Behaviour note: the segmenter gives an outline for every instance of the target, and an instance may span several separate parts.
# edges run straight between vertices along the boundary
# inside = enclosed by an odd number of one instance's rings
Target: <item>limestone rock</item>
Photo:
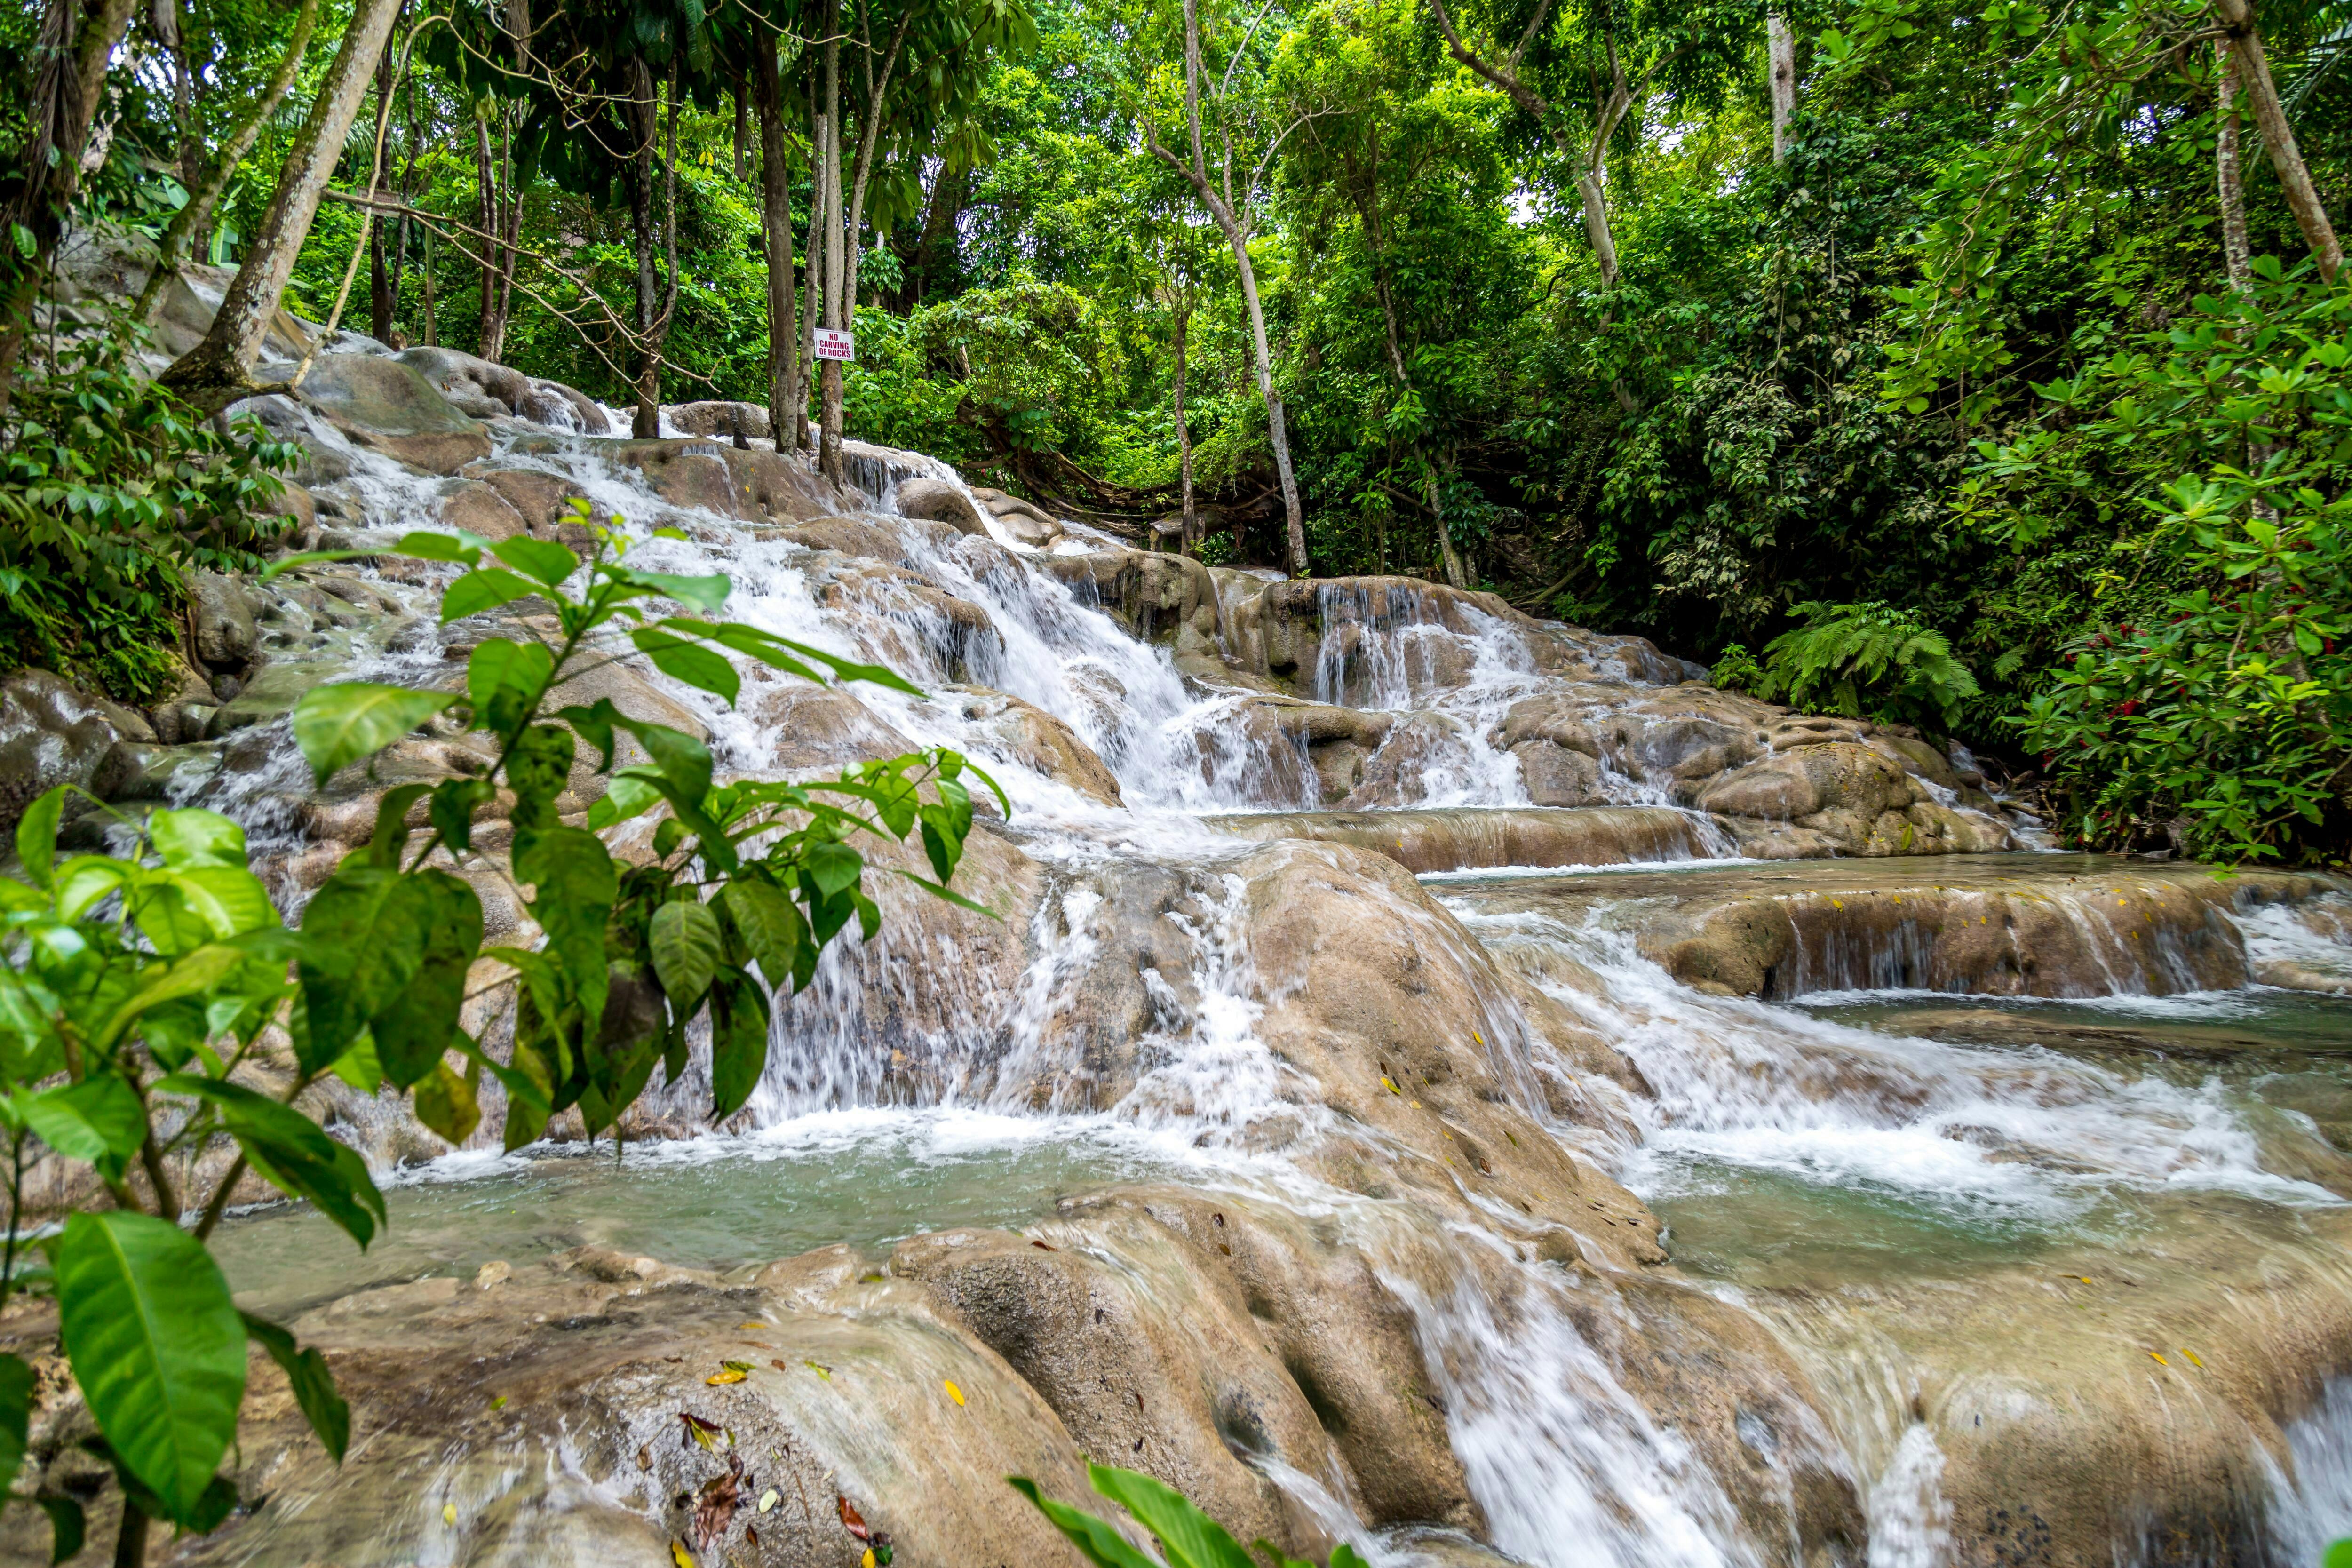
[[[257,647],[257,608],[253,596],[239,580],[218,573],[199,572],[191,575],[190,593],[197,657],[215,668],[240,668],[252,658]]]
[[[948,524],[961,533],[987,537],[987,525],[971,500],[960,488],[940,479],[919,477],[899,480],[892,499],[901,515]]]
[[[772,442],[772,425],[769,412],[764,406],[740,401],[714,400],[664,406],[661,412],[665,420],[688,436],[731,441],[737,437]]]
[[[400,361],[417,369],[433,386],[453,400],[465,399],[486,407],[467,410],[478,417],[509,415],[538,424],[598,437],[609,432],[609,420],[602,408],[584,395],[561,383],[534,379],[510,368],[445,347],[421,346],[402,353]]]
[[[983,688],[958,688],[946,694],[958,703],[965,720],[985,722],[1002,744],[1005,757],[1108,806],[1121,805],[1119,781],[1097,754],[1065,721],[1017,697]]]
[[[473,479],[456,479],[446,485],[438,505],[438,517],[443,526],[469,532],[494,543],[530,531],[525,515],[506,500],[501,488]]]
[[[109,700],[80,690],[49,671],[27,668],[0,679],[0,832],[12,832],[29,804],[60,784],[89,787],[118,741],[154,739],[146,723]]]
[[[394,359],[365,354],[322,353],[314,361],[299,392],[304,401],[319,409],[355,444],[373,448],[425,471],[446,475],[489,453],[489,437],[483,425],[455,409],[415,365]]]

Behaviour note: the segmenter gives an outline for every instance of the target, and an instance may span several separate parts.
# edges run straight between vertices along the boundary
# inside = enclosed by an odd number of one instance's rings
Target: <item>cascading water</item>
[[[649,1169],[783,1159],[822,1188],[845,1146],[902,1173],[964,1157],[1002,1205],[950,1205],[946,1223],[1023,1224],[1039,1181],[1163,1180],[1237,1194],[1360,1238],[1406,1312],[1487,1539],[1512,1560],[1544,1564],[1777,1564],[1790,1559],[1696,1442],[1640,1398],[1613,1343],[1639,1342],[1647,1308],[1576,1271],[1598,1267],[1590,1245],[1546,1253],[1510,1204],[1470,1190],[1463,1221],[1402,1223],[1388,1193],[1338,1194],[1314,1161],[1369,1124],[1269,1036],[1268,1014],[1297,987],[1265,969],[1246,859],[1260,845],[1202,822],[1205,814],[1319,810],[1325,800],[1305,729],[1266,725],[1266,684],[1202,677],[1004,539],[960,537],[890,516],[892,490],[909,477],[962,481],[932,459],[861,448],[850,468],[890,561],[825,551],[823,536],[673,503],[598,442],[571,437],[497,457],[574,487],[600,515],[625,517],[634,558],[662,571],[729,574],[729,616],[846,656],[891,663],[934,698],[856,689],[865,720],[908,743],[955,745],[992,771],[1013,803],[1003,834],[1038,884],[1019,923],[950,935],[919,924],[829,952],[810,995],[780,1011],[769,1072],[735,1133],[672,1146]],[[1494,890],[1530,886],[1519,877],[1432,886],[1446,915],[1423,912],[1414,962],[1471,972],[1490,954],[1552,1010],[1493,979],[1460,1024],[1495,1067],[1496,1100],[1525,1108],[1583,1160],[1614,1166],[1701,1258],[1763,1255],[1791,1269],[1811,1229],[1853,1223],[1898,1250],[2088,1247],[2171,1220],[2166,1203],[2225,1202],[2286,1216],[2340,1206],[2352,1168],[2309,1115],[2241,1082],[2097,1054],[1937,1037],[1840,1015],[1874,999],[1831,993],[1797,1006],[1699,991],[1641,952],[1625,924],[1535,913]],[[1404,593],[1324,585],[1299,685],[1316,705],[1389,714],[1397,805],[1531,809],[1520,757],[1496,742],[1514,707],[1562,689],[1526,626],[1464,603],[1451,624]],[[1830,1407],[1824,1466],[1851,1475],[1873,1568],[1922,1568],[1953,1560],[1948,1447],[1916,1413],[1907,1352],[1877,1346],[1870,1375],[1841,1379],[1838,1352],[1880,1331],[1856,1318],[1772,1301],[1754,1309],[1806,1367]],[[1729,832],[1690,804],[1695,745],[1654,698],[1689,671],[1590,638],[1579,711],[1595,734],[1600,799],[1667,817],[1650,858],[1732,854]],[[2291,1428],[2272,1514],[2280,1563],[2352,1521],[2342,1381]],[[707,729],[722,771],[774,773],[808,742],[786,689],[750,668],[737,706],[653,679],[650,687]],[[260,847],[303,853],[302,773],[279,721],[230,740],[266,757],[180,792],[247,819]],[[2345,921],[2326,900],[2237,911],[2248,959],[2280,973],[2342,964]],[[373,537],[440,523],[412,474],[313,424],[313,439],[350,459],[341,494]],[[1433,1561],[1403,1536],[1357,1530],[1345,1483],[1259,1455],[1251,1461],[1306,1510],[1391,1563]],[[361,678],[446,685],[451,666],[429,621],[390,616],[346,667]],[[1118,805],[1013,742],[1001,692],[1066,726],[1116,779]],[[1883,944],[1836,958],[1797,991],[1925,970]],[[698,1068],[651,1102],[657,1121],[690,1127],[706,1087]],[[516,1162],[459,1153],[433,1171],[483,1181],[539,1181]],[[938,1224],[936,1183],[877,1223],[877,1239]],[[416,1271],[472,1266],[504,1237],[415,1260]],[[1738,1433],[1768,1471],[1784,1442],[1747,1416]],[[1370,1094],[1405,1102],[1418,1087],[1383,1061]],[[1630,1066],[1614,1078],[1573,1057],[1572,1035]],[[416,610],[426,596],[410,581],[377,576],[372,589]],[[1751,1278],[1728,1264],[1707,1287],[1738,1307]],[[2236,1004],[2198,992],[2168,1004],[2181,1016]],[[232,1235],[228,1249],[269,1247],[270,1219]],[[2141,991],[2135,971],[2110,966],[2096,990]],[[439,1200],[432,1179],[405,1189],[421,1217]],[[1607,1109],[1574,1127],[1568,1103]]]

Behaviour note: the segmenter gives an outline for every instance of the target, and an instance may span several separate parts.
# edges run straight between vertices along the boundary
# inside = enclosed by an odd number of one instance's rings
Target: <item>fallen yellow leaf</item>
[[[2203,1364],[2200,1359],[2191,1351],[2183,1346],[2179,1352],[2200,1370],[2203,1370]]]
[[[832,1368],[816,1363],[812,1360],[805,1360],[803,1364],[821,1377],[830,1382]]]
[[[680,1542],[673,1541],[671,1550],[675,1568],[697,1568],[695,1562]]]
[[[780,1501],[780,1493],[772,1488],[763,1492],[758,1502],[758,1511],[763,1514],[773,1510]]]
[[[959,1407],[963,1407],[966,1403],[964,1395],[957,1384],[951,1380],[943,1380],[943,1386],[950,1396]]]
[[[457,1511],[454,1503],[448,1503],[444,1506],[442,1515],[445,1524],[454,1525],[457,1519]]]
[[[1392,1094],[1402,1096],[1402,1089],[1385,1074],[1381,1077],[1381,1082]]]
[[[761,1321],[748,1321],[738,1324],[739,1330],[763,1331],[772,1325]]]
[[[875,1552],[869,1547],[864,1552],[861,1559],[861,1568],[877,1568],[877,1560]]]
[[[2152,1351],[2147,1353],[2161,1365],[2168,1367],[2170,1363],[2159,1353]]]

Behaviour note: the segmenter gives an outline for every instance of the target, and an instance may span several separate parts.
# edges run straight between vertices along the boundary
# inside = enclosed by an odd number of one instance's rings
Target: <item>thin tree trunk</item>
[[[81,174],[82,161],[110,58],[127,28],[134,0],[100,0],[82,17],[79,32],[72,32],[77,0],[50,0],[39,37],[37,74],[32,98],[32,135],[18,189],[13,192],[5,216],[30,230],[36,241],[33,257],[13,261],[5,300],[0,300],[0,415],[5,415],[39,290],[49,271]]]
[[[195,242],[210,238],[213,213],[231,177],[257,142],[266,123],[289,91],[313,32],[319,0],[303,0],[288,47],[262,96],[248,107],[189,188],[189,200],[174,216],[159,243],[159,260],[142,293],[135,310],[142,320],[150,320],[165,284],[186,265]]]
[[[201,178],[203,166],[203,138],[197,120],[194,77],[187,57],[179,15],[179,0],[153,0],[149,12],[153,31],[172,61],[175,125],[182,186],[192,195]]]
[[[278,185],[247,259],[232,283],[205,341],[172,365],[159,379],[208,414],[252,392],[251,365],[279,305],[295,261],[368,87],[375,62],[386,47],[401,0],[358,0],[341,47],[328,68],[312,108],[282,168]]]
[[[838,330],[845,325],[843,311],[845,262],[840,155],[840,51],[838,0],[829,0],[825,7],[825,37],[823,67],[827,142],[822,172],[825,188],[824,326]],[[843,450],[843,367],[838,360],[827,359],[822,362],[820,471],[836,486],[845,482]]]
[[[800,395],[800,353],[796,318],[790,184],[777,47],[773,40],[765,42],[751,68],[749,85],[756,105],[761,150],[763,239],[767,268],[769,400],[772,431],[778,452],[796,451],[803,441],[804,401]]]
[[[803,262],[804,286],[800,296],[800,311],[796,323],[796,353],[803,369],[796,382],[800,418],[795,427],[796,445],[809,450],[816,437],[808,429],[807,403],[813,382],[821,379],[813,352],[814,334],[822,314],[825,247],[822,241],[826,216],[825,184],[823,173],[825,160],[826,126],[820,96],[812,92],[812,205],[806,228],[806,246]]]
[[[1241,216],[1218,195],[1209,177],[1203,148],[1200,109],[1201,36],[1197,0],[1185,0],[1185,114],[1191,160],[1189,163],[1159,146],[1155,137],[1147,142],[1151,152],[1188,182],[1227,240],[1234,254],[1251,330],[1255,377],[1267,413],[1268,433],[1286,511],[1288,566],[1293,575],[1305,576],[1309,568],[1299,497],[1288,447],[1283,405],[1273,380],[1269,346],[1255,272],[1247,250],[1247,233]]]
[[[497,238],[502,229],[497,186],[497,171],[487,116],[478,107],[474,118],[476,130],[477,219],[479,247],[478,321],[478,354],[494,363],[498,357],[496,321],[500,247]]]
[[[1786,160],[1789,142],[1789,127],[1797,101],[1797,64],[1793,33],[1786,15],[1775,11],[1767,16],[1767,36],[1774,163],[1778,164]]]
[[[648,382],[658,379],[652,349],[656,281],[653,250],[653,163],[656,124],[650,72],[641,56],[633,58],[629,110],[631,132],[636,142],[631,150],[627,178],[635,268],[635,298],[638,358],[634,384],[633,436],[643,440],[658,436],[658,406],[647,394]]]
[[[901,313],[909,313],[921,304],[939,265],[941,249],[952,245],[962,206],[970,189],[969,169],[949,170],[943,166],[936,178],[926,208],[925,220],[898,300]]]
[[[732,147],[732,161],[734,178],[739,184],[747,180],[748,121],[748,108],[744,73],[739,72],[732,77],[730,95],[733,100]]]
[[[2239,85],[2233,55],[2226,41],[2217,41],[2215,47],[2218,82],[2216,162],[2217,185],[2225,268],[2232,290],[2243,294],[2252,289],[2251,257],[2240,159],[2241,117],[2237,105]]]
[[[2299,150],[2274,85],[2251,0],[2215,0],[2215,7],[2229,33],[2240,80],[2250,100],[2274,171],[2308,248],[2317,262],[2324,279],[2332,285],[2343,265],[2343,249]]]
[[[386,251],[387,226],[380,221],[369,226],[370,310],[371,335],[379,342],[389,343],[392,329],[393,300]],[[381,114],[387,111],[394,86],[393,52],[387,47],[380,58],[376,72],[376,85]]]
[[[1187,374],[1187,334],[1192,308],[1189,293],[1181,301],[1175,316],[1173,340],[1174,360],[1173,404],[1180,459],[1180,484],[1182,551],[1188,555],[1196,553],[1201,539],[1194,493],[1192,446],[1185,409]]]
[[[638,416],[641,420],[651,415],[649,434],[657,433],[661,372],[665,362],[667,336],[674,317],[679,285],[677,237],[676,173],[677,134],[680,96],[679,60],[673,55],[666,91],[667,102],[666,140],[663,154],[663,204],[662,226],[666,276],[662,300],[651,327],[638,386]]]
[[[434,234],[430,226],[422,230],[423,253],[421,279],[422,342],[428,346],[438,346],[436,304],[436,279],[434,251]]]
[[[854,166],[847,216],[848,257],[845,280],[846,310],[853,321],[856,304],[856,286],[862,249],[858,241],[862,231],[863,205],[872,166],[887,116],[882,110],[915,10],[909,4],[895,29],[877,78],[867,50],[867,99]]]

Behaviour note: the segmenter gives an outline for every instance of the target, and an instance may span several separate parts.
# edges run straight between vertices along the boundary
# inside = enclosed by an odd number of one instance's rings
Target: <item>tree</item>
[[[400,9],[400,0],[356,0],[351,22],[284,165],[249,253],[237,272],[205,340],[173,363],[159,380],[201,410],[213,411],[259,391],[250,378],[255,357],[278,311],[296,259],[342,150],[343,138],[359,111]]]
[[[1290,451],[1282,396],[1276,384],[1257,277],[1249,250],[1264,185],[1285,139],[1301,122],[1297,117],[1261,139],[1263,146],[1245,146],[1251,131],[1258,128],[1255,109],[1234,101],[1234,72],[1249,60],[1255,21],[1229,57],[1223,74],[1206,89],[1222,151],[1217,172],[1213,175],[1206,153],[1202,119],[1202,40],[1198,0],[1184,0],[1182,43],[1184,153],[1181,155],[1163,145],[1152,119],[1143,121],[1146,143],[1151,154],[1183,179],[1224,237],[1234,258],[1240,289],[1247,317],[1256,379],[1285,509],[1288,567],[1294,575],[1306,575],[1309,569],[1303,513]],[[1258,162],[1236,170],[1254,151]]]

